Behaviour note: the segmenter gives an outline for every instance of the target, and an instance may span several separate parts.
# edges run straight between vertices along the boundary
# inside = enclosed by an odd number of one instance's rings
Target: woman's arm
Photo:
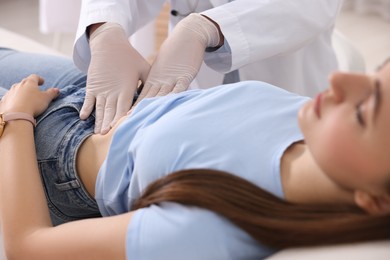
[[[55,227],[52,227],[37,165],[33,131],[33,126],[30,122],[23,120],[15,120],[6,123],[3,134],[0,138],[0,193],[1,221],[7,258],[13,259],[125,259],[125,243],[127,227],[131,217],[132,213],[106,218],[77,221]],[[39,89],[38,85],[43,83],[43,79],[35,75],[31,75],[20,83],[14,86],[3,98],[0,104],[0,112],[4,113],[15,112],[21,112],[36,116],[43,112],[51,101],[58,95],[58,90],[52,89],[42,92]]]

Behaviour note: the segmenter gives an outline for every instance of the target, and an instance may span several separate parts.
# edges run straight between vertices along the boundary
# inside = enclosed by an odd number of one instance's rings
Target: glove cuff
[[[220,32],[216,25],[212,21],[200,14],[196,13],[192,13],[182,20],[178,25],[190,30],[194,33],[197,34],[207,47],[218,47],[220,40]]]
[[[114,29],[118,31],[121,31],[125,36],[122,26],[116,23],[112,23],[106,22],[97,28],[90,36],[89,41],[93,41],[97,36],[108,30]]]

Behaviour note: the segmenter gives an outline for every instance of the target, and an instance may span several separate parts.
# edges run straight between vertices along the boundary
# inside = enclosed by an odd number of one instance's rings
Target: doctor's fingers
[[[136,104],[144,98],[149,98],[154,97],[165,96],[171,93],[175,90],[176,85],[174,83],[170,83],[162,82],[164,83],[152,84],[146,84],[141,92],[141,94],[137,100]]]
[[[80,111],[80,119],[84,120],[88,118],[92,112],[95,106],[95,103],[96,99],[95,95],[89,93],[88,90],[87,90],[83,105]]]
[[[156,84],[146,83],[143,87],[141,92],[134,106],[138,104],[142,99],[147,98],[163,96],[165,96],[172,93],[179,93],[184,91],[188,89],[190,82],[187,81],[189,80],[182,79],[184,80],[180,80],[175,83],[171,84],[164,83]]]
[[[101,126],[100,133],[104,135],[105,134],[111,129],[111,125],[117,112],[117,100],[116,96],[107,96],[105,100],[104,111]]]
[[[188,89],[191,82],[189,80],[185,79],[181,79],[177,81],[175,86],[171,92],[174,93],[179,93],[184,91]]]
[[[132,95],[129,97],[126,95],[120,95],[116,101],[116,111],[115,116],[111,123],[110,124],[110,128],[112,128],[117,122],[120,119],[127,114],[131,107],[134,95]]]
[[[178,93],[187,90],[191,82],[190,80],[189,80],[185,77],[177,79],[175,82],[163,82],[156,84],[152,84],[149,90],[150,96],[163,96],[167,95],[171,93]]]
[[[101,95],[96,97],[96,101],[95,118],[95,124],[94,133],[96,134],[101,132],[103,121],[104,115],[104,111],[106,104],[106,97]]]
[[[135,106],[142,100],[145,98],[153,97],[156,96],[160,89],[160,86],[156,84],[153,84],[149,82],[146,82],[146,83],[142,85],[142,88],[140,93],[134,105]]]

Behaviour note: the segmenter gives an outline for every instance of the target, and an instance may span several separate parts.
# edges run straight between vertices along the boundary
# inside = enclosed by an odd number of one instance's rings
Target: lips
[[[321,118],[321,105],[322,97],[322,93],[321,93],[317,95],[314,101],[314,110],[318,118]]]

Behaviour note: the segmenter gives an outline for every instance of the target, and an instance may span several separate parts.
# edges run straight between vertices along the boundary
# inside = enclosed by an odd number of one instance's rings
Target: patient
[[[164,97],[143,100],[105,136],[93,134],[94,117],[81,122],[79,114],[85,92],[85,77],[67,59],[23,53],[2,49],[0,53],[0,85],[11,87],[0,103],[0,111],[5,119],[11,112],[20,112],[36,117],[36,128],[26,119],[6,121],[0,141],[1,221],[7,257],[20,259],[261,259],[282,248],[355,242],[390,238],[390,124],[390,63],[386,64],[374,75],[335,73],[330,77],[329,88],[314,99],[299,96],[261,82],[250,81],[203,90],[193,90]]]

